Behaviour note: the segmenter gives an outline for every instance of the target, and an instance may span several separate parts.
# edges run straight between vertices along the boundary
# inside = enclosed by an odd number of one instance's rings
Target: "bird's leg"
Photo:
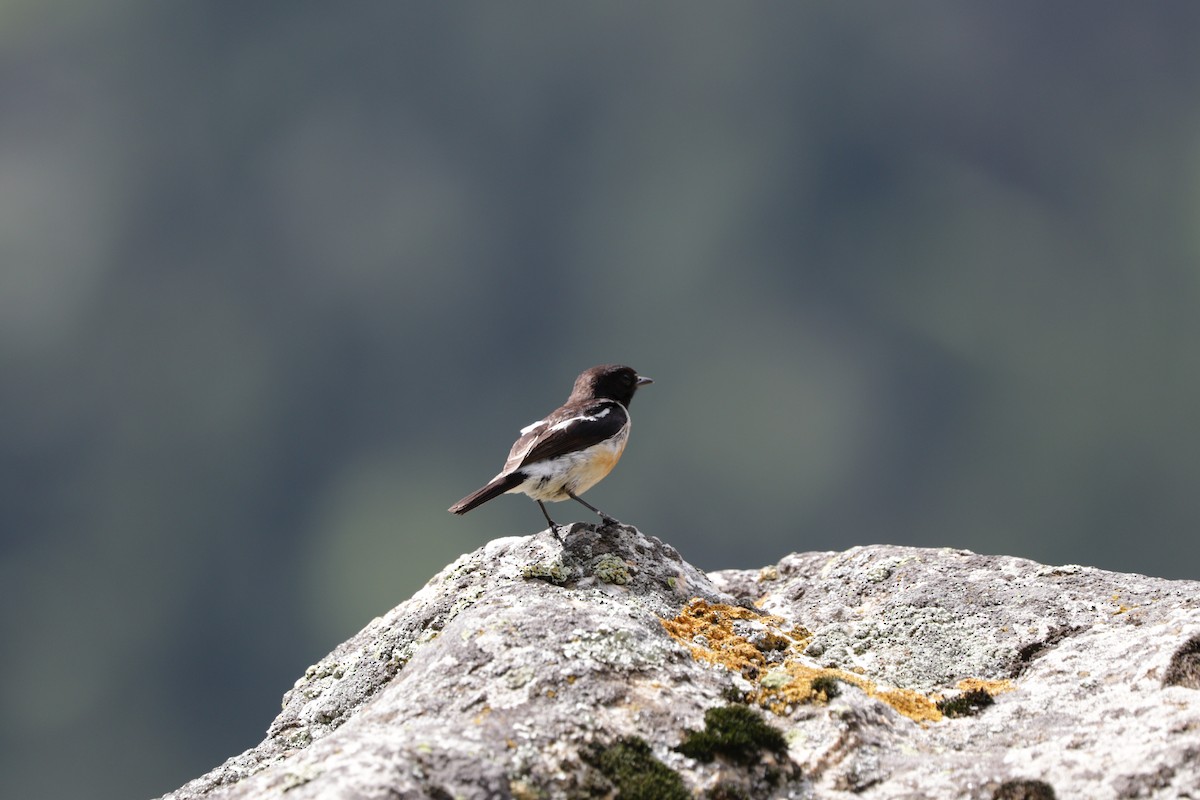
[[[540,500],[536,501],[549,525],[551,531],[557,539],[557,532],[558,526],[550,517],[544,503]]]
[[[566,492],[571,499],[575,500],[600,516],[606,526],[618,526],[622,524],[616,519],[608,515],[567,489]]]

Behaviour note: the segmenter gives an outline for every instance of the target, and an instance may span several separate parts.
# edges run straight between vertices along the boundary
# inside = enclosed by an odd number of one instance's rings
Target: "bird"
[[[579,375],[565,404],[538,421],[522,428],[500,472],[484,486],[463,498],[448,509],[452,514],[461,515],[504,493],[523,493],[537,502],[552,532],[558,527],[546,509],[545,502],[575,500],[598,515],[606,526],[621,525],[619,521],[579,497],[606,476],[620,459],[628,440],[630,429],[629,405],[637,388],[654,382],[627,366],[608,364],[590,368]]]

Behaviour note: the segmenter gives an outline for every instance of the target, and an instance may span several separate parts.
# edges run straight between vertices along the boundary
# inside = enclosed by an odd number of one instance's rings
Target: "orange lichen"
[[[908,689],[895,689],[881,690],[873,688],[866,690],[869,695],[884,702],[901,714],[919,722],[931,721],[935,722],[943,719],[943,714],[931,698],[917,691]]]
[[[760,614],[748,609],[710,602],[697,598],[687,604],[675,618],[661,622],[671,636],[688,647],[695,659],[715,664],[741,675],[754,687],[742,699],[778,714],[787,713],[795,704],[827,702],[834,681],[841,681],[859,687],[870,696],[887,704],[901,714],[921,723],[944,719],[935,702],[938,698],[913,690],[893,687],[883,688],[859,674],[845,670],[810,666],[802,662],[801,655],[813,634],[801,627],[787,628],[784,620],[775,616]],[[960,690],[981,689],[991,694],[1012,690],[1012,682],[969,679],[959,683]],[[741,625],[742,633],[734,626],[739,620],[753,625]],[[746,636],[748,626],[754,640]]]
[[[767,650],[788,648],[797,643],[796,634],[806,641],[810,636],[807,631],[800,629],[789,634],[780,630],[785,621],[778,617],[758,614],[748,609],[721,604],[712,604],[695,597],[674,619],[660,621],[672,637],[690,646],[695,658],[724,666],[736,672],[741,672],[745,667],[761,668],[766,666],[766,657],[760,648],[734,631],[733,620],[750,620],[761,624],[769,644]]]
[[[976,690],[982,690],[993,696],[1003,693],[1014,691],[1016,687],[1010,679],[992,680],[977,678],[968,678],[958,682],[956,688],[964,692]]]

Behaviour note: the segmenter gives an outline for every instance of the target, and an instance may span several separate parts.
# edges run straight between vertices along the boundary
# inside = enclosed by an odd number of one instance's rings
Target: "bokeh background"
[[[597,362],[622,361],[657,380],[632,403],[636,427],[622,466],[588,499],[671,543],[701,568],[762,567],[789,552],[878,543],[957,547],[1172,577],[1200,578],[1200,47],[1200,6],[1193,3],[425,3],[9,0],[0,4],[0,777],[5,797],[144,798],[170,790],[259,741],[291,682],[336,644],[408,596],[460,552],[543,527],[534,503],[507,496],[461,519],[444,509],[493,475],[518,429],[562,402],[576,373]]]

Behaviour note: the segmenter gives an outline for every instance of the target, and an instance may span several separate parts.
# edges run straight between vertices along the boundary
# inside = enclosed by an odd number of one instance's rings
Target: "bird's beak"
[[[638,376],[636,384],[638,386],[649,384],[654,382],[651,378],[643,376]]]

